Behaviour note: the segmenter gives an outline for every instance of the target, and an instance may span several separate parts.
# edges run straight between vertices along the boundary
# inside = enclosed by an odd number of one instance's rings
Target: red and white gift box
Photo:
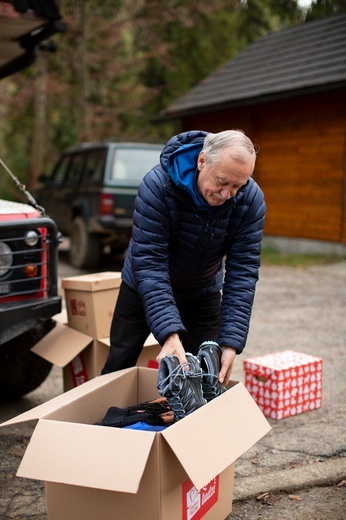
[[[289,350],[244,360],[245,386],[265,416],[272,419],[281,419],[322,407],[322,359],[301,353]]]

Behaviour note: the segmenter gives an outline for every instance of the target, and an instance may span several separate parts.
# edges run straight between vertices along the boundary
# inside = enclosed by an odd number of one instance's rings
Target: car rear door
[[[135,197],[138,191],[138,187],[146,173],[159,162],[159,158],[161,151],[160,146],[156,149],[142,146],[121,147],[121,145],[114,150],[114,154],[110,176],[108,182],[112,189],[114,196],[114,215],[118,224],[121,225],[121,222],[132,222]]]
[[[44,191],[44,197],[41,196],[41,204],[45,207],[47,214],[55,220],[60,231],[65,234],[69,233],[72,217],[72,212],[73,202],[76,198],[78,191],[79,184],[83,174],[85,159],[85,153],[69,154],[62,157],[54,171],[51,178],[46,183]]]

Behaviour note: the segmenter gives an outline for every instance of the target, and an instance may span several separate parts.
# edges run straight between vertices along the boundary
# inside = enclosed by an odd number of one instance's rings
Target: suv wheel
[[[79,268],[89,268],[96,267],[100,260],[101,250],[99,240],[96,235],[88,234],[84,221],[81,217],[76,217],[72,223],[71,232],[71,242],[69,254],[69,259],[72,266]]]
[[[0,402],[10,402],[18,399],[37,388],[47,377],[52,367],[51,363],[48,362],[31,351],[31,348],[51,330],[55,325],[54,320],[49,320],[43,323],[0,346],[0,364],[1,368],[0,377]]]

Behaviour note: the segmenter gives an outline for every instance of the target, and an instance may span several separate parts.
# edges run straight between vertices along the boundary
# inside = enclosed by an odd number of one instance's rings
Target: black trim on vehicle
[[[23,322],[28,322],[27,330],[33,325],[29,322],[50,318],[61,311],[61,298],[58,294],[58,283],[57,276],[59,235],[57,227],[54,221],[46,217],[32,219],[4,221],[0,222],[0,241],[11,245],[12,254],[17,256],[13,263],[0,278],[0,344],[12,337],[15,337],[16,333],[11,331],[22,327]],[[47,229],[47,235],[39,235],[39,242],[37,246],[29,247],[25,245],[25,231]],[[31,279],[23,275],[24,266],[31,263],[38,265],[38,273]],[[41,281],[45,287],[44,293],[41,288]],[[41,260],[46,254],[46,261]],[[42,296],[38,295],[43,292]]]

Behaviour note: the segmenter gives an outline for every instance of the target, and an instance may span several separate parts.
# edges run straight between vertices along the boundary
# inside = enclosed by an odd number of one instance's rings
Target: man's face
[[[242,162],[229,156],[229,153],[225,152],[221,155],[221,159],[219,163],[212,165],[207,165],[203,150],[198,157],[197,165],[199,172],[197,182],[197,187],[198,191],[211,206],[219,206],[235,195],[240,188],[246,184],[254,169],[254,158],[250,158],[248,162]]]

